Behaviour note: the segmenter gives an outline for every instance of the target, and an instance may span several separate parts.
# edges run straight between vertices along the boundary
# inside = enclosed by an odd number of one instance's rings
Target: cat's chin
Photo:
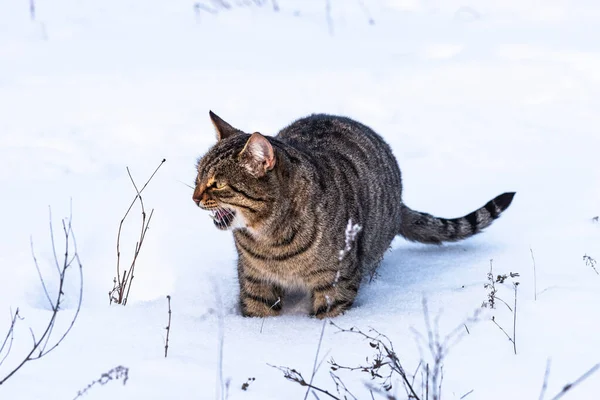
[[[231,209],[223,208],[219,208],[214,210],[212,216],[211,216],[216,227],[221,230],[227,230],[231,228],[236,217],[236,211]]]
[[[229,229],[229,225],[226,225],[228,224],[222,222],[214,221],[214,225],[220,230],[221,230],[225,231]]]

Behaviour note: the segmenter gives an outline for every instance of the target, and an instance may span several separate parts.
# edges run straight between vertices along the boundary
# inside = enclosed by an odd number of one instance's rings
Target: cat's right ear
[[[237,134],[244,133],[239,130],[233,127],[222,119],[217,115],[211,111],[209,111],[209,115],[217,133],[217,137],[218,141]]]

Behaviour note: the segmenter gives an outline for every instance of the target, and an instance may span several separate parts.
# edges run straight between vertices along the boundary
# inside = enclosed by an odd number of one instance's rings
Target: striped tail
[[[426,213],[415,211],[402,204],[402,217],[401,226],[399,234],[408,240],[418,242],[432,244],[440,244],[443,242],[453,242],[463,240],[476,234],[491,225],[493,221],[499,217],[509,206],[514,198],[515,192],[508,192],[498,196],[480,208],[463,217],[451,219],[438,218]]]

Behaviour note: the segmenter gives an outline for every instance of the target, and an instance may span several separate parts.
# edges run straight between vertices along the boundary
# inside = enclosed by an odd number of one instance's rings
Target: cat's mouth
[[[232,224],[235,218],[236,212],[231,209],[220,207],[215,209],[211,210],[211,217],[214,223],[217,228],[223,230],[227,230]]]

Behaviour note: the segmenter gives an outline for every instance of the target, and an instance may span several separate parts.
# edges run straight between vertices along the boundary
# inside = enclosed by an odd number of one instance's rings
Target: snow
[[[0,222],[0,339],[10,324],[10,310],[21,309],[11,356],[0,367],[0,379],[14,367],[31,346],[29,326],[38,332],[51,314],[31,258],[30,236],[49,290],[56,290],[57,281],[48,229],[50,205],[59,256],[62,248],[60,219],[70,215],[84,269],[84,301],[79,319],[63,343],[42,360],[30,362],[0,387],[2,399],[67,399],[118,364],[129,368],[129,379],[91,388],[82,398],[113,399],[218,398],[220,361],[231,399],[304,399],[305,388],[286,380],[272,365],[295,368],[310,378],[323,322],[295,313],[264,320],[242,318],[237,310],[236,257],[230,232],[219,232],[191,200],[195,161],[216,141],[208,113],[211,109],[237,128],[271,135],[295,119],[313,112],[342,113],[370,126],[389,141],[403,171],[405,201],[411,208],[449,218],[466,214],[505,190],[518,192],[512,205],[485,233],[461,243],[439,247],[419,245],[396,239],[374,282],[363,285],[355,307],[334,322],[343,327],[375,328],[389,336],[407,370],[414,371],[421,357],[415,331],[426,333],[421,299],[426,298],[431,318],[438,316],[442,335],[463,324],[485,301],[490,258],[496,274],[518,272],[517,356],[507,338],[490,320],[491,316],[512,335],[512,313],[504,306],[484,311],[444,360],[443,398],[489,399],[539,398],[548,358],[551,362],[547,400],[600,361],[600,277],[581,258],[586,254],[600,260],[600,225],[591,218],[600,214],[600,134],[600,49],[598,45],[600,7],[595,1],[540,1],[369,0],[331,4],[331,27],[327,21],[324,1],[279,0],[280,12],[269,7],[239,7],[213,15],[195,11],[193,1],[36,0],[35,20],[31,20],[28,2],[0,2]],[[155,212],[137,266],[128,306],[109,305],[108,295],[115,273],[117,228],[135,193],[126,172],[127,165],[140,186],[164,157],[167,161],[144,192],[144,203]],[[320,355],[348,365],[359,365],[374,353],[366,342],[326,324]],[[77,276],[70,274],[57,329],[65,326],[76,307]],[[129,260],[140,228],[137,207],[129,218],[122,238],[123,260]],[[575,387],[565,398],[594,400],[600,390],[599,372]],[[339,373],[359,399],[371,398],[365,387],[367,373]],[[168,294],[172,297],[172,321],[168,358],[163,358]],[[335,392],[326,361],[316,373],[314,384]],[[498,285],[498,295],[512,305],[512,285]],[[256,378],[244,392],[240,387],[249,377]],[[404,392],[398,381],[393,389],[401,399]],[[223,357],[219,357],[219,337],[223,337]],[[375,23],[370,25],[363,4]]]

